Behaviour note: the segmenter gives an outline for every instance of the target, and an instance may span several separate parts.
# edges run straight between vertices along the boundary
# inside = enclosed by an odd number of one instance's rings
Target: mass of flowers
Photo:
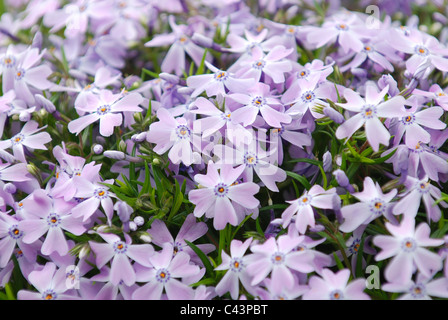
[[[1,0],[0,7],[0,300],[65,300],[359,300],[448,299],[448,3],[442,0],[163,0]]]

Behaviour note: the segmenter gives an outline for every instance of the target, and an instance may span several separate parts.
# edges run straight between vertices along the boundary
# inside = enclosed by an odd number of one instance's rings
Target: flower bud
[[[19,120],[23,122],[28,122],[31,118],[31,114],[26,110],[27,111],[23,111],[19,113]]]
[[[12,194],[14,194],[17,190],[16,186],[12,183],[7,183],[3,186],[3,190],[7,193]]]
[[[343,115],[335,110],[331,107],[328,106],[323,109],[323,113],[332,120],[336,123],[340,124],[344,122],[345,120]]]
[[[55,106],[51,101],[47,99],[43,96],[39,94],[36,94],[35,97],[37,104],[44,109],[49,113],[52,113],[56,111],[56,107]]]
[[[108,150],[103,153],[103,154],[105,157],[117,160],[123,160],[127,157],[126,156],[123,152],[119,151],[112,150]]]
[[[324,153],[323,158],[323,166],[324,172],[330,172],[332,168],[332,156],[330,152],[328,151]]]
[[[179,83],[180,80],[178,76],[164,72],[163,72],[159,74],[159,76],[161,79],[173,84],[175,84]]]
[[[148,234],[150,233],[145,232],[141,232],[139,236],[139,239],[144,242],[147,243],[151,243],[152,241],[152,237]]]
[[[142,132],[138,134],[134,134],[131,138],[132,141],[136,143],[140,143],[146,140],[147,133],[146,132]]]
[[[333,172],[333,174],[337,181],[340,186],[346,189],[351,193],[355,192],[354,188],[350,185],[349,180],[346,174],[343,170],[339,169],[338,169]]]
[[[130,221],[129,223],[129,227],[130,231],[136,231],[138,227],[135,223],[136,222]]]
[[[137,226],[142,226],[144,223],[145,222],[143,217],[139,216],[136,216],[133,221],[134,221]]]
[[[103,147],[103,146],[99,144],[95,144],[93,147],[93,152],[98,155],[103,153],[104,148]]]
[[[127,222],[130,220],[130,216],[133,212],[133,208],[129,206],[126,202],[122,201],[118,201],[114,206],[114,208],[117,212],[117,214],[122,222]]]

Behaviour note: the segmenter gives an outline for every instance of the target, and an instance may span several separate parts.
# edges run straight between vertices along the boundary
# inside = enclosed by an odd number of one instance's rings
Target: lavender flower
[[[259,192],[259,186],[252,182],[237,183],[237,180],[244,170],[244,166],[240,166],[236,168],[227,164],[218,167],[217,165],[209,161],[206,175],[199,174],[195,175],[194,180],[202,187],[190,191],[188,196],[190,201],[195,204],[194,215],[200,217],[205,214],[206,218],[213,218],[213,226],[218,230],[223,229],[227,224],[236,225],[240,222],[234,207],[233,202],[237,203],[248,209],[254,209],[259,205],[259,201],[253,196]]]
[[[399,226],[395,226],[386,222],[386,228],[392,235],[378,235],[373,238],[373,244],[382,250],[375,257],[376,262],[393,257],[389,262],[385,270],[384,275],[389,282],[404,283],[408,282],[411,278],[416,269],[426,277],[431,277],[433,273],[442,268],[442,260],[440,256],[424,247],[440,246],[444,243],[443,239],[434,239],[430,238],[430,227],[425,223],[421,223],[415,229],[415,219],[411,217],[404,217]]]

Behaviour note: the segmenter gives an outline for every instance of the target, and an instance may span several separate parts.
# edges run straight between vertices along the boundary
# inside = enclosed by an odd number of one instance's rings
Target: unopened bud
[[[354,187],[350,185],[349,180],[346,174],[343,170],[339,169],[338,169],[333,172],[333,173],[339,185],[347,190],[352,193],[355,192]]]
[[[99,144],[95,144],[93,147],[93,152],[98,155],[103,153],[104,148],[103,147],[103,146]]]
[[[332,157],[331,152],[328,151],[324,153],[323,158],[323,166],[324,172],[330,172],[332,168]]]
[[[148,234],[150,233],[145,232],[141,232],[139,236],[140,240],[146,243],[151,243],[152,241],[152,237]]]
[[[31,114],[27,111],[23,111],[19,113],[19,120],[23,122],[28,122],[31,118]]]
[[[40,176],[40,172],[39,169],[33,164],[31,163],[27,165],[27,169],[29,173],[36,177]]]
[[[81,249],[79,252],[78,256],[80,260],[81,260],[88,257],[90,253],[90,246],[87,244],[85,244]]]
[[[105,157],[117,160],[123,160],[127,157],[126,156],[123,152],[119,151],[112,150],[108,150],[103,153],[103,154]]]
[[[127,146],[126,141],[125,143],[122,139],[119,143],[118,147],[118,151],[125,152],[126,152],[127,148]]]
[[[147,133],[145,132],[141,132],[141,133],[133,135],[131,138],[132,141],[136,143],[140,143],[146,140]]]
[[[35,97],[37,104],[44,109],[49,113],[52,113],[56,111],[56,107],[55,106],[51,101],[47,99],[43,96],[39,94],[36,94]]]
[[[170,83],[175,84],[179,83],[180,80],[178,76],[164,72],[163,72],[159,74],[159,77],[164,80]]]
[[[130,231],[136,231],[138,227],[137,226],[135,223],[136,222],[130,221],[129,223],[129,227]]]
[[[136,216],[133,221],[134,221],[137,226],[142,226],[144,223],[145,222],[143,217],[139,216]]]
[[[323,109],[323,113],[332,120],[336,123],[340,124],[344,122],[345,120],[343,115],[331,107],[328,106]]]
[[[16,186],[12,183],[7,183],[3,186],[3,190],[7,193],[12,194],[14,194],[17,190]]]
[[[141,112],[135,112],[133,116],[136,123],[142,123],[144,119],[144,118]]]
[[[160,165],[161,163],[161,162],[158,158],[154,158],[156,159],[153,159],[152,164],[156,166]]]

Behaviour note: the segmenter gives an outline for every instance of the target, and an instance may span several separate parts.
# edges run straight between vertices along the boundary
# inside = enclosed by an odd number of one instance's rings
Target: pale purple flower
[[[72,293],[65,293],[69,289],[66,284],[66,273],[64,269],[58,269],[56,265],[52,262],[47,262],[42,268],[31,272],[28,276],[28,281],[38,291],[20,290],[17,295],[17,300],[80,300],[79,296]]]
[[[233,112],[233,117],[242,122],[244,126],[252,125],[256,120],[258,115],[260,114],[265,122],[271,127],[280,128],[284,124],[289,124],[291,121],[291,116],[284,113],[284,108],[280,100],[270,94],[270,86],[260,82],[253,87],[249,89],[244,93],[233,93],[228,95],[228,98],[233,100],[243,105]]]
[[[324,115],[315,111],[314,108],[320,105],[324,106],[328,105],[326,99],[333,99],[335,94],[334,85],[326,81],[318,83],[321,81],[321,76],[319,73],[315,73],[304,78],[294,80],[282,96],[281,101],[286,105],[290,105],[286,113],[294,117],[305,115],[308,111],[312,114],[314,118],[322,118]]]
[[[33,262],[36,260],[37,254],[36,246],[28,244],[23,241],[24,232],[19,226],[20,221],[17,216],[11,216],[4,212],[0,212],[0,258],[0,268],[5,268],[10,260],[11,262],[11,257],[16,247],[18,247],[21,252],[25,257],[28,261]],[[39,241],[36,243],[39,245]]]
[[[167,52],[161,65],[161,71],[169,73],[174,71],[176,75],[181,75],[186,69],[186,59],[185,55],[188,54],[194,62],[196,66],[199,66],[205,51],[191,40],[191,32],[187,25],[177,25],[175,22],[175,17],[170,15],[168,19],[169,24],[173,32],[168,34],[161,34],[157,35],[151,40],[145,43],[145,47],[157,47],[171,45],[170,49]],[[210,60],[209,56],[207,60]]]
[[[411,176],[407,176],[403,184],[406,188],[405,194],[400,195],[401,199],[394,205],[393,212],[395,215],[402,214],[411,218],[415,218],[418,212],[422,201],[427,215],[428,223],[432,221],[438,221],[441,217],[441,210],[439,206],[448,207],[448,203],[441,201],[436,204],[436,200],[440,199],[442,196],[441,190],[432,184],[428,177],[424,177],[422,180]]]
[[[63,197],[66,202],[70,200],[76,195],[77,187],[74,177],[80,177],[93,182],[98,179],[101,166],[92,162],[85,164],[86,160],[82,157],[76,156],[72,156],[65,152],[58,145],[53,149],[53,153],[59,162],[61,167],[56,172],[56,181],[51,190],[51,195],[58,198]]]
[[[409,148],[408,173],[413,176],[422,178],[427,175],[429,179],[435,181],[439,181],[441,176],[448,173],[448,163],[444,157],[442,153],[438,152],[435,148],[432,148],[426,144],[420,142],[411,148]]]
[[[259,200],[253,196],[258,193],[260,188],[257,184],[250,182],[238,183],[237,180],[241,175],[244,169],[244,165],[234,168],[232,165],[226,164],[220,166],[209,161],[206,175],[200,174],[195,175],[194,180],[200,185],[199,189],[191,190],[188,195],[190,201],[195,204],[194,215],[199,218],[204,215],[208,218],[213,218],[213,225],[215,229],[220,230],[224,228],[228,223],[235,226],[240,222],[234,207],[233,202],[249,209],[255,209],[259,204]]]
[[[81,202],[76,205],[72,210],[73,217],[78,218],[82,217],[84,222],[85,222],[98,210],[101,205],[107,218],[109,224],[111,224],[112,217],[114,212],[114,206],[112,198],[117,197],[109,189],[108,187],[98,182],[93,182],[75,175],[74,182],[77,190],[74,196],[76,198],[80,198]],[[114,182],[112,179],[103,182],[110,184]]]
[[[90,95],[86,97],[87,103],[83,106],[79,106],[78,109],[88,114],[82,116],[70,122],[68,126],[69,131],[77,135],[84,129],[91,124],[99,120],[99,131],[102,136],[108,137],[112,135],[115,127],[120,126],[123,122],[123,117],[122,112],[140,112],[143,110],[138,106],[143,100],[142,96],[138,93],[134,92],[126,93],[123,92],[115,94],[106,89],[102,89],[98,95]]]
[[[46,234],[45,240],[43,242],[41,252],[45,255],[49,255],[54,252],[58,252],[61,256],[68,253],[69,247],[64,232],[66,231],[78,236],[82,234],[86,231],[82,221],[71,215],[72,204],[67,204],[63,199],[51,199],[44,190],[38,189],[32,193],[33,206],[34,210],[33,215],[19,222],[19,229],[25,233],[23,241],[29,244],[33,243]]]
[[[340,270],[334,274],[330,269],[323,269],[320,276],[312,276],[308,282],[309,290],[302,297],[303,300],[370,300],[370,296],[364,293],[365,285],[365,279],[356,279],[349,282],[350,275],[350,271],[347,269]]]
[[[332,188],[328,190],[324,190],[320,185],[314,185],[310,190],[306,191],[297,199],[290,201],[285,201],[290,204],[288,208],[284,210],[281,217],[283,224],[283,228],[286,228],[290,223],[294,223],[297,230],[304,235],[309,225],[311,228],[315,227],[315,214],[313,207],[324,209],[333,209],[337,201],[340,201],[336,193],[336,189]]]
[[[173,246],[170,244],[166,244],[161,251],[156,253],[149,258],[150,267],[139,271],[138,282],[148,282],[135,291],[132,297],[137,300],[160,300],[164,292],[166,293],[166,298],[170,300],[191,300],[194,296],[194,290],[186,280],[200,273],[200,270],[198,266],[190,263],[190,256],[184,252],[179,252],[173,255]]]
[[[203,222],[197,222],[196,218],[193,214],[189,214],[186,218],[175,238],[172,235],[163,221],[157,219],[152,222],[151,227],[147,232],[151,237],[154,244],[162,248],[167,242],[173,246],[173,254],[177,254],[179,252],[185,252],[189,254],[192,262],[199,264],[202,262],[197,255],[185,241],[193,242],[206,234],[208,230],[207,225]],[[196,246],[205,254],[208,254],[214,250],[215,250],[215,245],[208,243],[202,244],[197,242]]]
[[[230,255],[223,251],[222,252],[222,263],[214,270],[228,270],[217,285],[215,289],[217,294],[221,296],[228,292],[229,292],[233,300],[237,300],[240,294],[240,282],[245,290],[254,295],[255,289],[251,284],[252,276],[247,273],[248,261],[247,256],[245,256],[247,250],[252,243],[252,238],[248,238],[245,242],[233,239],[230,245]]]
[[[420,109],[414,108],[408,111],[398,120],[394,140],[394,144],[398,144],[404,136],[405,142],[408,147],[412,148],[419,143],[429,143],[431,139],[430,133],[421,126],[432,129],[439,130],[446,128],[446,124],[439,119],[443,115],[444,111],[441,107],[428,107],[430,108]]]
[[[323,23],[321,27],[310,27],[310,29],[307,33],[306,38],[307,42],[311,44],[317,48],[337,42],[346,54],[351,50],[356,51],[362,51],[363,45],[362,39],[366,37],[366,29],[365,22],[360,19],[359,16],[353,13],[347,11],[345,12],[336,14],[332,16]]]
[[[341,208],[341,212],[344,222],[339,226],[340,230],[347,233],[353,231],[362,225],[366,225],[377,218],[383,216],[390,219],[392,217],[392,201],[398,191],[394,189],[385,194],[382,191],[381,187],[378,183],[373,181],[369,176],[364,179],[364,188],[362,192],[356,192],[351,195],[361,201],[353,204],[346,205]]]
[[[294,278],[294,284],[291,288],[287,287],[280,287],[274,284],[273,280],[269,278],[266,278],[263,283],[266,289],[258,288],[257,292],[257,296],[262,300],[278,300],[282,301],[289,300],[297,300],[305,293],[309,290],[307,285],[299,284],[299,281],[295,275]]]
[[[402,293],[396,300],[432,300],[432,297],[441,298],[448,298],[448,279],[444,277],[436,278],[428,277],[418,274],[415,281],[410,280],[406,283],[395,283],[393,282],[382,285],[382,290],[387,292]]]
[[[65,5],[60,9],[53,11],[47,12],[44,16],[43,22],[45,26],[50,27],[50,32],[54,33],[64,28],[64,35],[68,38],[72,38],[86,33],[89,27],[89,23],[92,23],[92,21],[106,18],[111,14],[111,5],[106,1],[96,1],[79,0],[72,2]]]
[[[146,136],[147,142],[157,144],[153,149],[154,152],[158,154],[163,154],[169,150],[168,156],[172,163],[177,164],[183,163],[184,165],[188,166],[199,161],[199,154],[194,149],[200,150],[200,146],[191,145],[197,142],[198,139],[194,139],[193,131],[190,124],[186,120],[185,118],[174,118],[172,114],[166,109],[162,107],[157,112],[158,122],[152,123]]]
[[[253,47],[251,56],[248,59],[241,61],[238,70],[234,70],[237,77],[250,78],[257,82],[280,84],[285,82],[285,74],[292,70],[292,62],[285,58],[294,50],[291,48],[286,48],[282,45],[278,45],[273,48],[265,55],[261,49],[257,47]],[[241,88],[237,91],[241,92],[245,88]],[[233,71],[233,68],[229,69]]]
[[[111,260],[110,278],[110,282],[115,285],[118,285],[121,281],[128,286],[133,285],[136,281],[136,274],[133,266],[131,260],[135,261],[140,265],[147,267],[151,267],[150,258],[154,253],[154,248],[148,244],[132,244],[131,238],[126,233],[124,242],[118,235],[99,232],[98,233],[107,243],[101,243],[90,241],[89,242],[90,247],[95,254],[96,267],[99,269],[103,268]]]
[[[395,96],[384,102],[384,98],[388,90],[388,86],[379,93],[375,84],[368,84],[366,87],[366,95],[364,99],[356,92],[348,88],[344,90],[344,96],[347,102],[339,105],[349,111],[357,113],[337,128],[335,136],[339,139],[350,138],[356,131],[364,125],[367,139],[374,151],[378,151],[380,143],[388,147],[391,135],[381,122],[379,118],[392,118],[404,116],[406,111],[404,107],[405,99],[401,96]]]
[[[278,155],[275,150],[265,151],[262,146],[263,137],[257,139],[254,137],[248,146],[243,145],[238,148],[235,145],[234,148],[224,145],[217,145],[213,148],[213,152],[218,158],[217,164],[225,164],[229,165],[240,166],[244,168],[243,179],[250,182],[254,181],[254,172],[265,186],[272,191],[279,191],[276,182],[282,182],[287,178],[286,173],[282,168],[277,166],[278,160]]]
[[[241,78],[230,72],[221,70],[206,61],[205,64],[212,72],[211,74],[194,75],[187,78],[187,85],[195,90],[191,94],[192,98],[196,97],[205,91],[207,96],[226,95],[227,91],[226,90],[233,92],[243,92],[251,87],[255,84],[254,80],[250,78],[245,79]]]
[[[434,84],[430,86],[430,87],[427,91],[420,89],[417,88],[412,91],[412,94],[415,95],[422,96],[428,99],[435,101],[437,105],[441,107],[446,111],[448,111],[448,95],[446,91],[447,89],[448,88],[442,89],[438,84]]]
[[[247,271],[252,277],[251,285],[256,285],[260,283],[270,274],[274,289],[291,288],[294,286],[294,274],[296,271],[304,273],[309,273],[314,271],[313,260],[314,256],[311,252],[295,250],[300,241],[299,237],[292,237],[288,234],[282,235],[277,238],[272,237],[268,239],[263,243],[254,243],[250,248],[253,254],[248,256],[248,262]]]
[[[131,285],[127,285],[122,279],[116,285],[112,280],[112,276],[111,269],[106,265],[100,269],[100,273],[93,276],[89,279],[89,284],[90,288],[89,297],[83,298],[86,300],[132,300],[132,296],[135,290],[139,287],[137,283]],[[101,284],[101,288],[97,288],[99,284]]]
[[[198,97],[194,103],[194,108],[190,111],[195,114],[204,115],[205,117],[196,120],[193,125],[194,128],[199,128],[202,134],[202,140],[207,139],[215,133],[222,129],[225,130],[225,136],[233,142],[241,137],[241,135],[251,137],[251,133],[242,126],[243,119],[235,115],[227,106],[226,103],[224,112],[219,109],[209,100],[203,97]]]
[[[13,152],[14,157],[19,161],[26,163],[27,161],[25,155],[25,148],[29,150],[29,151],[33,151],[34,149],[47,150],[45,144],[49,143],[52,139],[48,132],[38,132],[44,130],[46,126],[38,128],[39,125],[36,121],[32,120],[26,123],[25,123],[20,132],[16,134],[11,138],[7,140],[0,141],[0,149],[4,149],[11,148]]]
[[[16,93],[17,98],[24,100],[31,107],[35,102],[34,94],[40,93],[44,90],[48,89],[54,84],[47,79],[53,72],[49,65],[45,64],[38,64],[46,51],[39,52],[38,48],[29,48],[17,63],[13,80],[13,87]],[[8,89],[13,89],[8,85]]]
[[[411,56],[406,61],[406,67],[408,70],[412,70],[421,66],[431,66],[444,72],[448,71],[448,59],[445,57],[448,52],[447,48],[434,37],[417,29],[411,29],[406,36],[399,32],[395,29],[391,29],[387,36],[387,40],[390,46],[399,51],[406,53]]]
[[[381,261],[393,257],[388,263],[387,267],[385,268],[384,275],[388,282],[405,283],[409,281],[416,270],[417,270],[425,276],[430,277],[436,272],[442,268],[442,258],[437,254],[425,248],[428,247],[436,247],[444,244],[444,240],[430,238],[430,228],[428,224],[422,223],[415,228],[415,218],[406,215],[401,222],[400,225],[396,226],[386,222],[386,227],[391,235],[376,235],[373,239],[373,244],[382,250],[375,257],[375,261]]]

